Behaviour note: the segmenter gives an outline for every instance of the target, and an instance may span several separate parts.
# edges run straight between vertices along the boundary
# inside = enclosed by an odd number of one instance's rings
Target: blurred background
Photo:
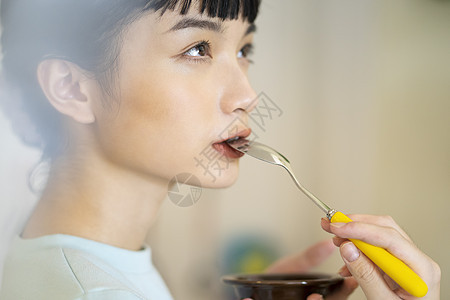
[[[250,73],[252,84],[265,102],[277,105],[277,113],[265,118],[264,127],[255,119],[253,128],[260,141],[272,146],[288,157],[301,182],[326,203],[346,213],[367,213],[393,216],[423,251],[439,263],[442,270],[442,299],[450,299],[450,287],[444,283],[450,281],[450,236],[447,222],[450,202],[450,0],[362,0],[358,1],[308,0],[263,0],[255,43],[256,48]],[[277,257],[301,251],[313,243],[331,237],[319,228],[322,212],[297,190],[283,169],[245,157],[241,161],[241,176],[234,186],[225,190],[204,190],[200,200],[191,207],[180,207],[168,200],[164,203],[158,220],[148,237],[154,260],[176,299],[228,299],[220,280],[221,274],[239,272],[258,272]],[[0,118],[1,155],[0,160],[0,222],[3,247],[20,228],[33,206],[36,196],[30,192],[27,183],[28,173],[39,158],[39,153],[22,145],[13,134],[4,114]],[[342,264],[337,252],[317,270],[331,273],[336,272]],[[358,291],[349,299],[364,299],[362,292]]]

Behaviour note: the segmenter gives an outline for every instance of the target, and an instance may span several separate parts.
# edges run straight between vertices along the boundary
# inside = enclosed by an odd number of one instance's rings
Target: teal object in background
[[[279,249],[278,244],[273,238],[256,233],[246,233],[233,236],[226,244],[222,252],[221,267],[221,274],[224,275],[229,274],[252,273],[262,273],[274,260],[278,258]],[[223,285],[225,299],[235,300],[233,289],[231,287]]]
[[[239,273],[258,273],[262,272],[277,258],[278,250],[275,242],[271,238],[252,234],[247,234],[233,237],[225,247],[224,251],[223,268],[224,274]]]

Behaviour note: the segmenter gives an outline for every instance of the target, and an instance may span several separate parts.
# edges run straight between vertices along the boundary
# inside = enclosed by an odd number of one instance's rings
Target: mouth
[[[228,145],[228,143],[235,142],[246,139],[251,133],[251,129],[245,129],[232,136],[229,137],[218,142],[213,143],[212,146],[215,150],[224,156],[231,159],[241,158],[244,154]]]

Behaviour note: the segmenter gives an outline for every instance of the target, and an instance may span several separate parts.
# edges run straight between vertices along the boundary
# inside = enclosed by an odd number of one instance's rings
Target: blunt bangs
[[[250,23],[254,22],[258,14],[260,0],[197,0],[199,1],[191,0],[149,0],[146,9],[152,9],[156,11],[161,11],[161,15],[168,10],[174,11],[178,10],[181,15],[187,14],[193,4],[199,3],[199,11],[202,15],[206,13],[211,18],[217,17],[223,20],[232,20],[241,17]]]

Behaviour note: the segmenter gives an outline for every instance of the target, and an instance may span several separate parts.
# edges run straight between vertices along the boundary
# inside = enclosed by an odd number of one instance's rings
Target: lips
[[[236,134],[228,137],[212,144],[212,147],[217,151],[224,156],[228,158],[234,159],[242,157],[244,154],[236,150],[228,145],[227,141],[234,141],[247,138],[251,133],[251,129],[247,128],[240,131]]]

